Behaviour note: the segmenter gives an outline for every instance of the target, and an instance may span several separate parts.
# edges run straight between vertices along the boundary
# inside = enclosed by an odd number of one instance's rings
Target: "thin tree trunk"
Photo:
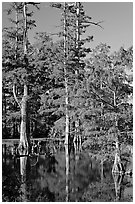
[[[16,120],[15,122],[15,132],[16,138],[18,135],[18,125]]]
[[[18,12],[17,5],[15,3],[16,11],[16,37],[15,41],[16,39],[15,48],[15,59],[17,60],[18,46]]]
[[[12,127],[12,138],[14,138],[15,134],[15,118],[13,118],[12,121],[13,126]]]
[[[6,119],[6,113],[7,115],[6,107],[7,109],[6,104],[7,106],[6,102],[6,98],[5,93],[3,88],[3,107],[2,105],[3,109],[2,112],[4,113],[2,113],[5,119],[4,120],[4,125],[3,130],[4,128],[4,134],[8,133],[7,132],[7,129],[6,122],[7,124]],[[5,136],[6,136],[6,135],[5,134]]]
[[[64,3],[64,69],[65,85],[65,105],[66,109],[65,111],[66,119],[65,126],[66,124],[65,131],[65,144],[68,145],[69,143],[69,116],[68,107],[69,103],[68,98],[68,84],[67,73],[66,66],[67,62],[66,64],[67,58],[67,35],[66,20],[66,9],[67,5],[68,4]]]
[[[80,33],[79,24],[80,8],[80,2],[76,2],[76,10],[77,8],[76,15],[76,49],[79,49]],[[78,57],[78,64],[79,62],[79,55]]]
[[[66,18],[66,14],[67,4],[65,1],[64,6],[64,69],[65,85],[65,106],[66,108],[65,113],[66,117],[65,126],[66,124],[65,131],[65,150],[66,166],[66,202],[70,201],[69,200],[69,116],[68,107],[69,103],[68,98],[68,86],[67,71],[66,67],[67,63],[66,64],[67,60],[67,35]]]
[[[121,160],[120,150],[119,145],[119,132],[118,127],[117,114],[115,117],[115,146],[116,144],[115,153],[115,157],[114,164],[112,169],[112,173],[116,172],[117,173],[123,173],[123,168]],[[113,94],[114,92],[114,107],[116,107],[116,95],[114,90]]]
[[[104,173],[103,166],[104,168],[103,164],[104,162],[102,158],[101,160],[101,183],[103,183],[103,177]]]
[[[75,44],[77,52],[78,54],[79,52],[79,48],[80,34],[79,23],[80,7],[80,3],[78,2],[75,3],[76,7],[76,28],[75,35],[76,37]],[[81,145],[81,136],[79,134],[79,130],[78,132],[79,126],[79,119],[77,118],[75,122],[75,129],[74,142],[76,142],[79,149],[79,145]],[[75,71],[75,82],[76,88],[78,91],[77,83],[78,85],[78,76],[79,62],[80,58],[79,60],[79,54],[77,57],[77,69]]]
[[[77,150],[81,149],[81,135],[79,133],[79,120],[78,118],[75,122],[75,132],[74,141],[72,142],[76,143],[77,149]]]
[[[67,80],[65,77],[65,87],[66,95],[65,99],[66,109],[66,122],[65,135],[65,144],[68,145],[69,143],[69,119],[68,106],[68,89]]]
[[[101,121],[103,117],[103,102],[101,102]],[[101,76],[100,84],[100,88],[102,91],[102,78]],[[102,131],[102,125],[100,128],[100,131]]]

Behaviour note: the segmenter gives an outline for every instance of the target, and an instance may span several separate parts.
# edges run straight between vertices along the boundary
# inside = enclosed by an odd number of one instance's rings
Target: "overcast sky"
[[[99,21],[103,21],[102,26],[105,29],[102,29],[98,27],[92,26],[87,29],[87,34],[89,35],[93,35],[94,37],[94,42],[90,43],[90,47],[94,47],[100,43],[101,42],[106,43],[111,46],[112,51],[117,51],[123,45],[125,49],[129,47],[133,44],[133,3],[131,2],[90,2],[84,3],[83,1],[84,8],[86,12],[86,14],[92,17],[93,21],[97,22]],[[49,7],[49,3],[45,2],[41,2],[41,9],[36,11],[33,17],[36,21],[37,27],[30,31],[29,32],[29,39],[33,44],[35,32],[43,31],[50,32],[57,32],[59,28],[61,15],[60,11],[57,9],[51,8]],[[2,17],[2,27],[8,26],[10,25],[8,19],[8,18],[5,12],[3,12]],[[9,3],[5,2],[3,3],[2,4],[3,10],[9,6]]]

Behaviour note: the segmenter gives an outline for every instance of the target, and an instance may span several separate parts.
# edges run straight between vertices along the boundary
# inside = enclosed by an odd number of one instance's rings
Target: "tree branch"
[[[103,80],[103,84],[107,86],[106,88],[111,90],[113,92],[115,91],[104,81]]]
[[[89,21],[86,23],[92,24],[101,28],[104,29],[100,24],[104,21],[96,22]]]
[[[15,100],[21,109],[21,105],[16,95],[15,86],[15,84],[13,84],[13,95]]]
[[[97,94],[95,89],[94,88],[92,84],[92,92],[104,103],[105,103],[115,110],[117,110],[117,106],[115,106],[102,98],[101,97],[98,93]]]

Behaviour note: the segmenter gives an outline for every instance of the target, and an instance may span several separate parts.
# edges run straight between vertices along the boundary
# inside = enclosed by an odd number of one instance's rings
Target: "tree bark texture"
[[[20,135],[20,139],[19,148],[22,149],[27,149],[29,145],[28,136],[28,122],[27,107],[27,100],[28,94],[27,85],[24,85],[24,93],[21,103],[21,122]]]
[[[28,121],[28,106],[27,108],[28,102],[28,88],[27,81],[25,78],[24,87],[24,93],[21,103],[21,122],[20,137],[20,141],[19,148],[22,149],[26,149],[24,148],[28,149],[29,145],[28,136],[28,124],[29,126]],[[27,15],[26,13],[27,9],[25,1],[23,4],[23,9],[24,25],[24,34],[23,38],[24,54],[24,60],[26,72],[27,72],[27,68],[28,64],[26,58],[27,60]]]

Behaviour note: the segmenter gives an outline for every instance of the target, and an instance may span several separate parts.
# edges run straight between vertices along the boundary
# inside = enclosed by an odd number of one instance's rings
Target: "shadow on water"
[[[2,197],[3,201],[10,202],[60,202],[68,201],[77,202],[87,202],[96,201],[100,202],[127,201],[132,201],[133,197],[133,188],[132,177],[128,176],[114,175],[113,176],[111,171],[112,163],[108,161],[101,163],[97,160],[91,158],[87,152],[75,148],[71,150],[69,155],[69,149],[63,144],[58,144],[51,142],[40,142],[40,145],[38,142],[34,144],[29,155],[28,152],[19,152],[17,149],[17,145],[3,145],[3,154],[2,177]]]

